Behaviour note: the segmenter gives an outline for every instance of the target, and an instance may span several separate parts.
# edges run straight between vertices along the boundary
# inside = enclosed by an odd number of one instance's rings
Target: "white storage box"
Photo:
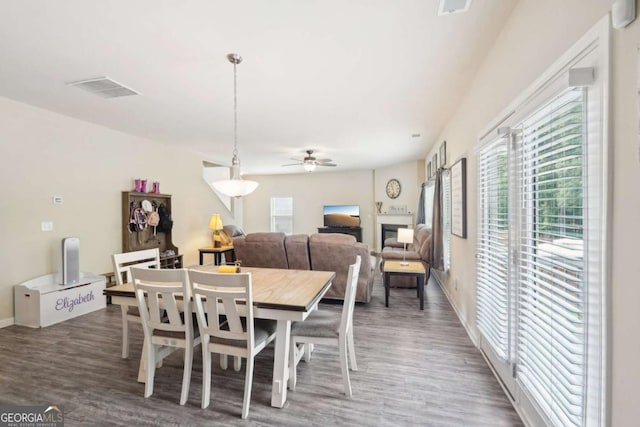
[[[51,274],[30,280],[14,287],[14,296],[15,324],[36,328],[51,325],[106,307],[106,298],[103,294],[106,284],[106,277],[84,272],[80,276],[80,283],[71,285],[60,285],[61,279],[60,274]]]

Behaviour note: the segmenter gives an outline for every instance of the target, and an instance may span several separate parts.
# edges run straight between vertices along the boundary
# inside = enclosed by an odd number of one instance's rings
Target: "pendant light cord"
[[[236,160],[238,153],[237,146],[237,74],[236,70],[237,64],[236,62],[233,63],[234,69],[234,142],[233,156]]]

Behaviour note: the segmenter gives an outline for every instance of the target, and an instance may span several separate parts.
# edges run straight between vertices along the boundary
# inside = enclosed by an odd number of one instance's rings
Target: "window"
[[[271,197],[271,221],[270,232],[282,232],[288,235],[293,234],[293,197]]]
[[[424,199],[425,219],[425,223],[431,227],[432,222],[433,218],[433,209],[434,187],[434,180],[433,178],[427,182],[424,186]]]
[[[549,78],[516,104],[512,113],[482,140],[477,154],[478,192],[477,278],[476,318],[481,338],[480,346],[529,425],[576,426],[604,425],[604,395],[606,254],[606,121],[607,54],[608,26],[604,22],[577,44],[575,57],[548,72]]]
[[[448,170],[442,170],[441,195],[442,199],[441,204],[443,235],[443,263],[445,272],[450,269],[451,259],[451,202],[450,179],[450,174]],[[431,180],[424,184],[424,198],[425,224],[432,226],[435,188],[434,186],[437,175],[434,175]]]
[[[444,271],[449,271],[451,262],[451,185],[450,172],[446,169],[442,174],[442,196],[443,200],[442,204],[443,208],[442,210],[443,218],[443,253]]]
[[[586,100],[584,89],[576,88],[564,92],[524,121],[520,165],[522,169],[521,199],[525,212],[520,226],[518,243],[517,300],[519,318],[517,332],[518,380],[528,392],[535,396],[549,417],[558,425],[583,425],[583,415],[586,393],[585,387],[586,327],[587,280],[584,274],[584,209],[586,192],[583,164],[586,141],[584,108]]]
[[[510,356],[510,319],[509,312],[510,308],[508,271],[509,265],[508,253],[509,243],[507,143],[506,139],[502,138],[490,142],[478,155],[479,179],[478,183],[479,201],[478,214],[479,218],[477,242],[477,309],[478,328],[501,360],[508,361]]]

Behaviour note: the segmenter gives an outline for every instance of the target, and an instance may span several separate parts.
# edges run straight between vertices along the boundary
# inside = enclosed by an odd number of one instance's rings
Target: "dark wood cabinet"
[[[346,234],[354,236],[358,242],[362,242],[362,227],[322,227],[317,229],[319,233],[335,233]]]
[[[172,230],[161,232],[155,227],[148,225],[141,231],[133,231],[130,226],[131,218],[131,209],[136,207],[141,208],[143,201],[148,201],[156,213],[161,204],[165,206],[169,213],[172,211],[171,200],[171,195],[165,194],[130,192],[122,192],[122,252],[128,252],[146,249],[159,248],[160,254],[161,268],[183,268],[182,256],[179,252],[178,248],[172,243]]]

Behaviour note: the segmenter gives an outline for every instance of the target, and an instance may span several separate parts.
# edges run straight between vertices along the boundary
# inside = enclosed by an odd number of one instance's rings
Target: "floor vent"
[[[100,77],[72,82],[66,83],[70,86],[73,86],[83,90],[87,91],[103,98],[112,98],[126,96],[139,95],[139,93],[116,82],[106,77]]]

